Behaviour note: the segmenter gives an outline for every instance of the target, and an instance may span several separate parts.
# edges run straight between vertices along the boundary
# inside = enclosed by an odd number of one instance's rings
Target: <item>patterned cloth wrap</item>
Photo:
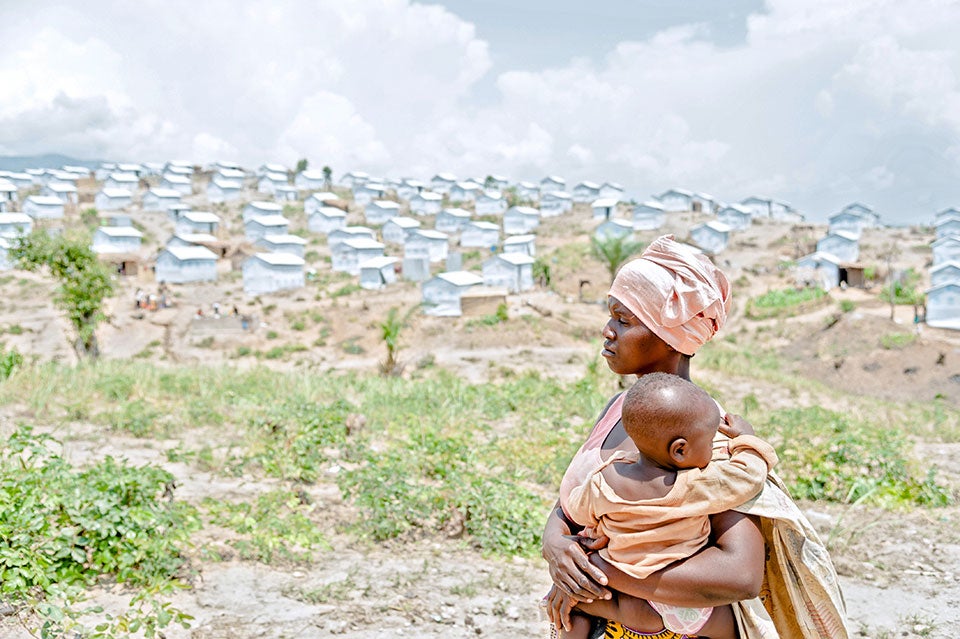
[[[591,629],[590,639],[695,639],[695,635],[678,634],[665,628],[657,633],[642,633],[625,626],[617,622],[603,620],[599,620],[600,622]]]

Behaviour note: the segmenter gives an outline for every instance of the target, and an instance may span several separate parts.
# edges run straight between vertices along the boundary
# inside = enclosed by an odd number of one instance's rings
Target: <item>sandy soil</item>
[[[269,567],[235,559],[217,563],[194,560],[198,572],[191,588],[176,595],[175,605],[197,617],[190,630],[171,629],[165,636],[190,638],[370,636],[370,628],[410,637],[520,636],[540,633],[535,604],[549,583],[541,560],[500,560],[481,556],[457,539],[433,539],[415,543],[361,546],[330,529],[333,548],[310,567]],[[224,261],[218,283],[173,287],[173,308],[140,312],[132,304],[136,288],[153,291],[157,285],[149,272],[118,280],[118,296],[110,301],[110,322],[99,331],[104,358],[139,357],[161,363],[375,371],[385,354],[375,326],[389,307],[409,308],[419,301],[419,286],[403,282],[384,290],[334,294],[351,279],[328,275],[323,243],[311,243],[318,277],[303,290],[255,299],[244,298],[239,274]],[[750,337],[778,350],[792,371],[827,382],[842,398],[800,397],[775,385],[702,371],[694,374],[735,403],[752,392],[770,405],[842,404],[843,394],[896,400],[941,398],[960,408],[960,335],[927,327],[919,340],[900,350],[884,350],[877,340],[891,332],[913,332],[912,309],[898,307],[894,321],[874,290],[849,289],[832,295],[856,303],[856,311],[837,317],[837,303],[791,320],[750,321],[743,317],[747,298],[791,282],[777,264],[807,251],[823,229],[760,222],[740,235],[719,259],[735,284],[735,310],[724,335],[730,338]],[[511,331],[487,329],[471,317],[452,319],[413,315],[402,339],[401,358],[410,370],[428,360],[476,382],[494,379],[505,370],[537,369],[542,374],[575,380],[597,356],[599,331],[605,319],[602,301],[610,277],[599,263],[568,251],[569,237],[586,237],[594,224],[580,208],[572,216],[547,221],[540,231],[539,255],[551,258],[554,287],[507,298]],[[960,535],[958,508],[893,513],[850,506],[814,504],[804,508],[829,544],[842,579],[852,625],[864,637],[949,637],[960,618]],[[39,274],[0,273],[0,328],[4,344],[41,360],[73,361],[69,327],[50,301],[52,284]],[[96,431],[79,422],[60,425],[57,434],[69,442],[67,454],[78,463],[107,454],[168,467],[179,479],[178,495],[185,499],[253,494],[270,483],[219,477],[165,461],[160,444]],[[894,264],[926,272],[931,234],[915,229],[869,231],[862,243],[862,263],[883,264],[885,247],[896,241],[902,248]],[[960,488],[960,443],[924,443],[919,450],[937,463],[945,480]],[[331,512],[350,517],[331,479],[311,488],[311,499]],[[138,218],[149,237],[147,252],[153,251],[173,230],[165,216],[147,213]],[[254,318],[250,330],[243,331],[234,318],[209,318],[214,302]],[[252,353],[298,343],[308,348],[275,360],[257,359]],[[27,637],[12,616],[0,619],[0,638]],[[673,216],[666,229],[683,238],[696,216]],[[23,415],[16,406],[0,408],[0,428],[8,428]],[[97,596],[107,604],[119,602],[124,593],[105,590]],[[195,319],[198,307],[209,317]]]

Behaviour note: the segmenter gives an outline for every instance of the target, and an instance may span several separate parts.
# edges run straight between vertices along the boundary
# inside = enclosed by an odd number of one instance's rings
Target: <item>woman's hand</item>
[[[580,537],[570,534],[570,529],[565,520],[560,517],[558,509],[554,509],[547,521],[542,540],[542,556],[546,560],[552,581],[559,590],[577,601],[589,602],[598,599],[609,599],[611,595],[606,587],[607,577],[599,568],[591,564],[587,554],[581,544]]]

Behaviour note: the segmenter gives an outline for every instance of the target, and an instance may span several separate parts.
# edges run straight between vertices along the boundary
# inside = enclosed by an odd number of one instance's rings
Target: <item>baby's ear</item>
[[[678,437],[671,441],[668,450],[669,457],[674,463],[680,465],[685,461],[688,450],[688,441],[683,437]]]

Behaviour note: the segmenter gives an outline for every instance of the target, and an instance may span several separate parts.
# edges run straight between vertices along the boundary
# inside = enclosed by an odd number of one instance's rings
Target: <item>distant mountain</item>
[[[95,169],[103,163],[99,160],[82,160],[56,153],[32,156],[0,156],[0,170],[13,171],[22,171],[29,168],[43,168],[58,169],[66,165],[80,166]]]

